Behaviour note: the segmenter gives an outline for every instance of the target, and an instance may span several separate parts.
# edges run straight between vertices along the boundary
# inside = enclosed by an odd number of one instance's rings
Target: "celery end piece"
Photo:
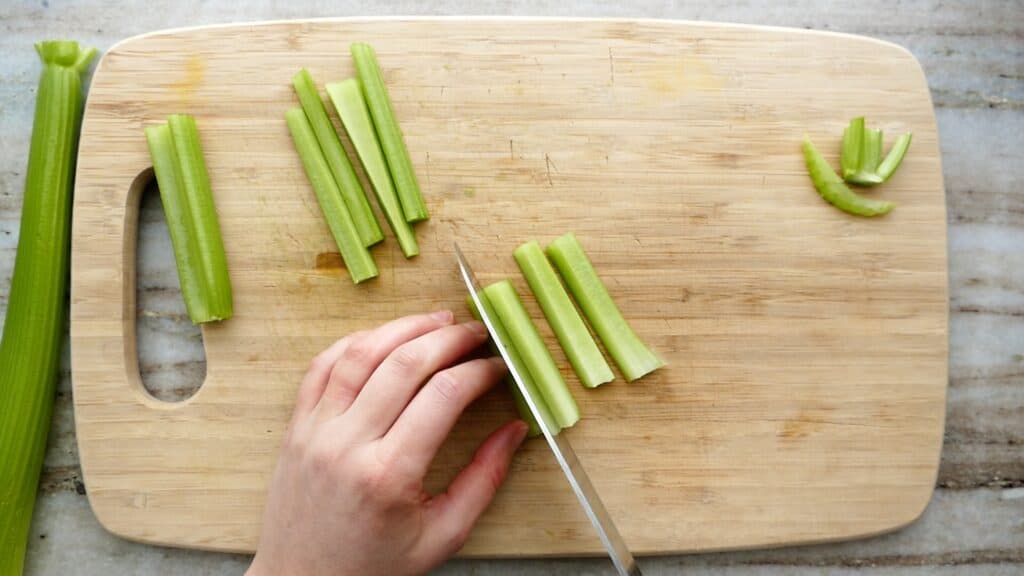
[[[400,201],[396,193],[361,90],[359,80],[351,78],[340,82],[327,84],[326,91],[361,162],[382,210],[406,258],[410,258],[419,254],[419,249],[413,229],[406,220]]]
[[[909,148],[913,134],[908,133],[901,135],[893,145],[889,152],[878,168],[877,173],[879,177],[883,182],[888,180],[895,172],[902,162],[905,155]]]
[[[570,232],[554,240],[547,248],[547,254],[565,281],[590,324],[601,339],[606,349],[626,379],[631,382],[665,365],[639,338],[621,313],[574,234]]]
[[[864,117],[858,117],[851,120],[848,127],[844,131],[842,143],[840,164],[843,178],[851,176],[857,172],[861,164],[861,156],[863,147],[864,131]]]
[[[512,285],[506,279],[485,287],[484,292],[509,336],[509,340],[521,356],[555,422],[562,428],[570,427],[579,420],[579,409],[562,376],[543,340]]]
[[[813,145],[809,139],[805,139],[802,144],[805,161],[811,180],[821,197],[834,206],[848,213],[867,217],[883,215],[891,211],[895,205],[891,202],[872,199],[861,196],[850,190]]]
[[[303,68],[293,76],[293,86],[305,114],[312,127],[322,153],[329,167],[363,243],[367,247],[374,245],[383,240],[383,234],[360,182],[328,115],[315,83],[309,71]]]
[[[393,110],[393,106],[373,47],[365,43],[353,43],[350,48],[365,99],[393,181],[405,218],[409,222],[417,222],[427,220],[429,216],[413,166],[399,125]]]
[[[360,237],[316,138],[314,131],[303,109],[293,108],[286,111],[285,118],[294,144],[322,212],[352,280],[356,284],[378,276],[378,269],[372,256]]]
[[[608,364],[543,251],[535,240],[520,245],[514,252],[514,257],[575,372],[585,387],[592,388],[614,380],[614,374]]]
[[[86,69],[74,67],[81,54],[77,42],[59,41],[38,43],[35,48],[43,64],[37,88],[18,239],[0,346],[0,574],[22,574],[23,567],[53,408],[66,317],[72,195],[80,121],[83,100],[81,75]]]
[[[560,429],[521,356],[513,344],[507,330],[485,294],[477,293],[499,338],[505,345],[512,364],[522,380],[524,387],[528,390],[549,430],[556,435]],[[542,433],[540,428],[529,407],[525,398],[510,373],[505,380],[513,396],[517,410],[520,416],[529,426],[528,436],[534,437]],[[473,317],[481,321],[481,316],[471,296],[467,296],[467,304]],[[501,356],[492,340],[490,347],[493,353]]]

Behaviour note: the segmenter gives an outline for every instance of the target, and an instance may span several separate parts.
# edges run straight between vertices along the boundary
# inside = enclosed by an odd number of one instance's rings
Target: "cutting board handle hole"
[[[129,193],[126,229],[127,240],[125,269],[133,272],[126,275],[126,302],[130,302],[128,329],[134,331],[134,337],[128,334],[128,342],[134,346],[128,357],[136,361],[140,386],[149,397],[162,402],[180,403],[194,396],[205,381],[207,366],[202,330],[190,321],[181,293],[173,250],[156,180],[151,167],[136,176]]]

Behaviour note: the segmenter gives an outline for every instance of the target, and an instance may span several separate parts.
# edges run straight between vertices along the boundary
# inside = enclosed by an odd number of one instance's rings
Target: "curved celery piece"
[[[506,279],[487,286],[484,292],[508,333],[511,342],[521,356],[555,421],[562,428],[570,427],[579,420],[579,409],[549,351],[512,285]]]
[[[392,183],[390,174],[374,129],[358,80],[353,78],[340,82],[326,84],[326,90],[354,147],[377,197],[378,203],[395,235],[406,258],[410,258],[419,254],[419,247],[412,227],[407,221],[400,202]]]
[[[850,190],[816,149],[809,139],[804,139],[802,146],[806,164],[812,181],[819,194],[828,202],[841,210],[852,214],[869,217],[887,214],[896,206],[891,202],[872,199],[861,196]]]
[[[362,241],[338,189],[307,117],[301,108],[291,108],[286,113],[286,121],[308,178],[353,282],[357,284],[378,275],[378,270],[372,256]]]
[[[83,99],[81,78],[97,52],[93,49],[83,49],[74,41],[46,41],[34,46],[44,66],[37,87],[34,119],[25,180],[20,229],[0,349],[0,574],[21,574],[50,424],[66,317],[73,178]]]
[[[329,118],[314,81],[309,71],[304,68],[293,76],[293,86],[308,120],[311,125],[324,157],[329,167],[363,243],[367,248],[383,240],[383,234],[357,176],[334,127]]]
[[[520,245],[514,252],[514,256],[534,295],[582,384],[589,389],[614,380],[614,374],[608,364],[543,251],[535,240]]]
[[[913,135],[909,133],[900,136],[890,150],[886,157],[878,167],[877,172],[883,182],[889,179],[901,163],[909,147]]]
[[[664,362],[653,353],[639,338],[622,315],[574,234],[569,233],[554,240],[547,248],[546,253],[558,270],[595,331],[627,381],[633,381],[663,366]]]

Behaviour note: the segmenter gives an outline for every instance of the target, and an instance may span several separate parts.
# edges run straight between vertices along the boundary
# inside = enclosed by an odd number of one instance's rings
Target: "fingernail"
[[[489,361],[497,367],[507,370],[507,365],[504,360],[501,356],[496,356],[489,358]]]
[[[447,323],[452,321],[453,317],[453,313],[449,310],[440,310],[442,311],[437,311],[430,314],[430,317],[438,321]]]
[[[526,437],[529,429],[528,425],[525,421],[519,420],[518,419],[513,437],[514,441],[514,446],[518,447],[522,444]]]
[[[478,336],[486,336],[488,333],[485,325],[480,322],[476,321],[472,321],[465,324],[467,328]]]

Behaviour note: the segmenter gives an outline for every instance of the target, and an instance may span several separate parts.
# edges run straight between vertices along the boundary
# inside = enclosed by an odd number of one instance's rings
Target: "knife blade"
[[[481,301],[483,290],[458,244],[453,242],[456,257],[462,278],[496,348],[505,361],[509,371],[569,483],[610,557],[620,576],[641,576],[642,573],[594,487],[565,434],[552,434],[528,389],[524,384],[509,356],[507,344],[499,338],[493,323]]]

